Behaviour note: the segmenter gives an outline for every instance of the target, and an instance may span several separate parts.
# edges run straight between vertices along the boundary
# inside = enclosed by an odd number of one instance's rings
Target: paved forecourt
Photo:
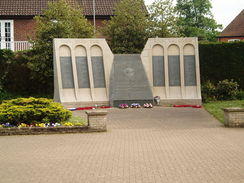
[[[0,137],[0,182],[7,183],[24,183],[28,182],[61,183],[108,183],[112,182],[117,183],[123,182],[127,183],[156,183],[207,183],[244,183],[244,129],[233,129],[225,128],[203,109],[181,108],[154,108],[152,109],[128,109],[124,110],[116,109],[108,109],[109,113],[108,132],[104,133],[77,134],[55,135],[23,136],[18,136]],[[85,116],[84,111],[76,111],[75,114]]]

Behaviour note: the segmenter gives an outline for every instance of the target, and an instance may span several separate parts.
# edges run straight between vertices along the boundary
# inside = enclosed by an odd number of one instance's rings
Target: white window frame
[[[240,39],[229,39],[228,42],[233,42],[240,41]]]
[[[1,40],[0,45],[0,49],[6,49],[5,33],[5,23],[10,23],[10,40],[11,38],[10,45],[10,49],[13,50],[14,50],[14,21],[12,20],[0,20],[1,28],[0,26],[1,30],[1,36],[0,34]]]

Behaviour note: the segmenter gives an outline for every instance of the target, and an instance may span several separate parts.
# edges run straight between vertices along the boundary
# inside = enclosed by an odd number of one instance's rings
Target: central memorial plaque
[[[121,103],[125,103],[129,104],[134,103],[140,103],[141,105],[145,103],[153,103],[153,97],[152,93],[141,59],[139,54],[131,54],[119,55],[119,54],[114,56],[114,60],[111,74],[110,83],[110,97],[111,105],[117,106]]]

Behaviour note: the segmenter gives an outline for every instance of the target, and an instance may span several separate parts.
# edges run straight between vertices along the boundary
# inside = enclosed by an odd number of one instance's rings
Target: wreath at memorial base
[[[153,108],[153,105],[150,103],[146,103],[142,106],[145,108]]]
[[[129,108],[128,104],[119,104],[119,108],[122,109]]]
[[[131,108],[141,108],[140,104],[138,103],[132,103],[131,106]]]
[[[139,108],[143,107],[138,103],[133,103],[130,105],[130,108]],[[119,104],[119,106],[117,106],[121,109],[124,109],[129,108],[129,105],[127,104]],[[152,103],[145,103],[143,106],[145,108],[153,108],[153,107]]]

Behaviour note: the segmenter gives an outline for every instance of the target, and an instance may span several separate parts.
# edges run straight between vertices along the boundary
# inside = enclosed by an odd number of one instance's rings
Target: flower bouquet
[[[123,109],[130,107],[126,104],[119,104],[119,108],[122,109]]]
[[[131,106],[131,108],[141,108],[140,104],[138,103],[132,103]]]
[[[145,108],[152,108],[154,106],[150,103],[146,103],[142,106]]]

